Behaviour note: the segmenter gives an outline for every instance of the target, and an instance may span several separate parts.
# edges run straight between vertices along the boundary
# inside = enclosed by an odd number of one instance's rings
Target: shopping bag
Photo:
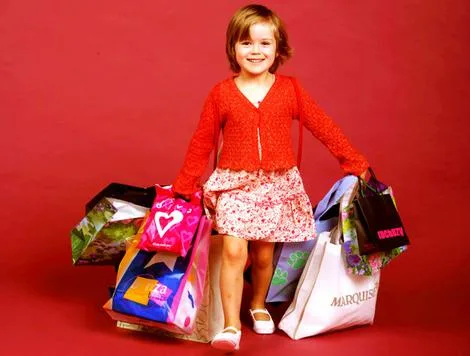
[[[388,251],[398,247],[404,246],[409,244],[409,240],[394,202],[390,194],[377,192],[366,183],[359,179],[359,192],[353,202],[356,221],[356,227],[361,224],[361,230],[358,234],[359,250],[361,255],[379,251]],[[366,196],[365,191],[372,192]]]
[[[90,200],[85,207],[85,216],[82,220],[71,232],[72,262],[77,265],[102,264],[116,265],[124,255],[126,240],[136,234],[143,221],[143,217],[151,206],[155,196],[155,187],[144,188],[118,183],[110,183]]]
[[[222,239],[217,236],[211,238],[209,256],[209,265],[207,273],[202,302],[197,312],[194,330],[189,334],[181,334],[168,331],[161,329],[156,322],[153,327],[149,321],[146,325],[137,324],[140,320],[136,317],[121,314],[117,315],[117,327],[125,329],[149,333],[159,336],[169,337],[198,342],[207,343],[212,340],[214,336],[222,330],[224,326],[224,319],[219,286],[222,250]]]
[[[299,279],[309,255],[316,243],[316,239],[302,242],[280,243],[276,244],[273,261],[274,261],[274,272],[268,292],[266,302],[283,302],[292,300]],[[316,232],[319,233],[330,230],[338,224],[339,204],[339,200],[347,188],[355,184],[356,180],[354,176],[348,175],[337,181],[317,205],[315,209],[314,214]]]
[[[129,202],[117,199],[104,197],[91,208],[83,219],[71,230],[72,262],[77,265],[102,264],[100,265],[113,265],[118,263],[124,254],[127,240],[136,234],[143,222],[143,219],[149,208],[136,205]]]
[[[266,299],[266,302],[270,303],[287,301],[291,300],[294,293],[296,285],[311,251],[317,240],[309,240],[304,242],[276,243],[273,261],[275,261],[273,277],[272,277]]]
[[[370,167],[371,177],[367,183],[361,178],[358,179],[359,187],[352,205],[354,217],[354,225],[356,234],[357,244],[360,255],[368,255],[379,251],[377,245],[370,239],[364,226],[363,218],[361,220],[361,212],[356,200],[357,196],[369,197],[378,194],[389,194],[388,186],[378,180]],[[368,190],[363,188],[368,187]]]
[[[163,187],[156,184],[156,197],[150,212],[149,219],[147,219],[143,234],[139,243],[138,247],[146,251],[166,251],[176,253],[184,257],[187,253],[191,244],[191,241],[202,213],[202,191],[198,191],[193,194],[189,202],[181,198],[177,198],[171,186]]]
[[[155,326],[172,332],[189,334],[194,330],[197,311],[202,301],[205,279],[207,270],[211,225],[210,220],[203,216],[200,221],[190,249],[185,257],[167,252],[148,252],[137,248],[138,241],[134,241],[128,248],[124,257],[119,267],[116,288],[112,298],[104,307],[113,319],[121,320],[119,315],[128,315],[136,317],[137,324]]]
[[[153,202],[155,198],[156,193],[155,186],[145,187],[146,188],[119,183],[113,182],[108,185],[92,198],[86,205],[86,214],[100,201],[104,198],[113,198],[121,200],[140,206],[151,208]]]
[[[340,201],[346,191],[355,185],[357,181],[356,177],[352,175],[348,175],[336,181],[327,193],[320,201],[315,208],[314,215],[316,231],[319,234],[326,231],[330,231],[338,225],[339,209]]]
[[[343,251],[345,255],[349,273],[368,276],[372,275],[388,264],[407,249],[407,245],[401,246],[384,251],[380,251],[375,241],[370,239],[368,233],[365,229],[364,224],[358,217],[359,213],[356,201],[357,199],[359,186],[356,177],[356,184],[348,189],[344,195],[346,200],[353,201],[349,204],[342,204],[340,208],[343,238],[344,240]],[[390,197],[394,203],[393,192],[391,186],[383,186],[379,189],[385,189],[379,194]],[[366,193],[366,196],[371,197],[370,193]],[[360,245],[363,251],[361,254]]]
[[[296,340],[326,332],[358,325],[372,324],[374,319],[380,276],[379,272],[371,276],[362,276],[352,275],[347,272],[347,268],[342,251],[342,246],[339,242],[340,238],[340,229],[336,228],[331,232],[324,232],[319,235],[317,243],[309,258],[298,285],[292,302],[279,323],[279,328],[288,334],[291,338]]]

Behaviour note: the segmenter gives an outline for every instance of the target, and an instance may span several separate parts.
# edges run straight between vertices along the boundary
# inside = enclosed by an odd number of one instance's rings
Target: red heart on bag
[[[189,241],[191,241],[193,237],[193,234],[190,232],[185,230],[181,232],[181,238],[182,242]]]
[[[186,220],[187,221],[187,225],[190,226],[194,225],[198,223],[200,219],[198,216],[188,216]]]

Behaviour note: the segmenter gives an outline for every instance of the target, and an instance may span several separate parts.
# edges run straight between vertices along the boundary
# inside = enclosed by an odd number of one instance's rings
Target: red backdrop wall
[[[3,319],[12,321],[2,334],[26,324],[50,327],[61,322],[63,313],[75,318],[66,303],[96,305],[95,314],[104,300],[104,286],[113,282],[113,272],[107,268],[71,268],[68,231],[82,218],[85,202],[112,180],[142,186],[171,182],[181,165],[190,136],[195,127],[204,98],[213,84],[230,75],[224,53],[225,27],[231,15],[244,1],[99,1],[0,1],[0,115],[2,160],[0,166],[1,260]],[[379,177],[393,186],[412,244],[408,252],[384,270],[377,320],[407,328],[420,323],[431,328],[444,325],[452,330],[464,327],[462,312],[468,314],[469,281],[468,274],[469,241],[467,237],[469,164],[468,136],[469,101],[469,2],[464,0],[442,1],[292,1],[263,1],[279,13],[287,25],[295,55],[279,72],[297,76],[320,105],[336,120],[357,148],[366,155]],[[302,173],[311,200],[317,201],[341,174],[335,159],[306,132]],[[20,340],[12,331],[10,341]]]

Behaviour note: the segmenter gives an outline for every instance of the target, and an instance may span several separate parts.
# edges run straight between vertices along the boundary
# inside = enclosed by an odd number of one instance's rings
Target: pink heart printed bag
[[[137,248],[147,251],[166,251],[174,253],[184,257],[191,246],[192,239],[195,234],[197,227],[202,215],[202,191],[200,190],[193,193],[189,202],[181,198],[177,198],[171,186],[164,186],[156,185],[156,196],[145,225],[143,234]]]

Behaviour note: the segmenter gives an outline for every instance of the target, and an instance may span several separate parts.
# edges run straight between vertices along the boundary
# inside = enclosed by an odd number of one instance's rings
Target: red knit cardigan
[[[223,134],[223,143],[217,167],[235,170],[255,171],[259,170],[272,171],[289,169],[296,165],[290,134],[292,121],[300,116],[296,93],[292,80],[288,77],[276,74],[274,83],[257,109],[240,91],[232,78],[221,81],[211,90],[205,102],[197,128],[192,138],[182,167],[173,184],[174,190],[182,194],[189,194],[198,189],[200,179],[206,168],[211,153],[215,145],[215,136],[220,126]],[[355,150],[338,127],[316,104],[299,84],[300,103],[304,126],[318,139],[323,143],[338,160],[344,172],[358,175],[367,169],[368,164],[365,158]],[[258,128],[261,147],[261,160],[258,150]]]

